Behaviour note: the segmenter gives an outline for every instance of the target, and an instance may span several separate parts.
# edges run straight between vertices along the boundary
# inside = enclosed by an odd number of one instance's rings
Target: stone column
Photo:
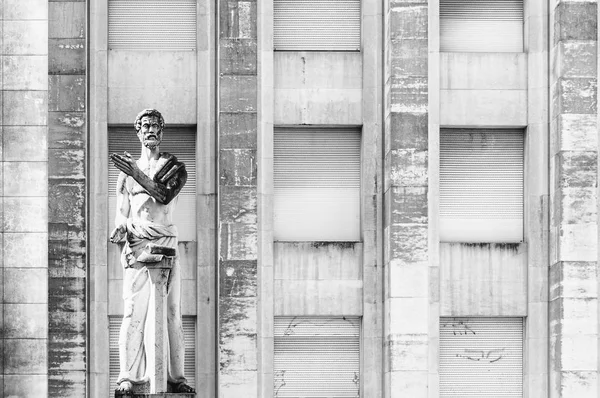
[[[550,343],[550,398],[595,398],[599,396],[598,381],[597,240],[597,129],[596,125],[597,97],[596,45],[597,41],[597,1],[574,2],[568,1],[551,2],[550,19],[551,33],[551,84],[550,215],[550,301],[549,305]]]
[[[256,153],[257,149],[257,1],[219,0],[219,81],[218,85],[219,107],[218,133],[219,137],[219,270],[218,326],[219,340],[219,394],[220,398],[257,397],[257,173]]]
[[[384,251],[384,306],[384,360],[385,368],[384,397],[407,397],[418,398],[427,397],[428,389],[429,287],[428,215],[428,0],[401,2],[390,0],[386,2],[385,23],[385,96],[384,191],[384,240],[387,244]]]
[[[48,3],[44,1],[19,2],[4,1],[0,3],[0,135],[2,139],[0,182],[2,181],[2,207],[0,236],[2,247],[0,259],[0,387],[0,396],[22,396],[25,391],[30,396],[48,396],[48,249],[48,174],[47,151],[48,100]]]

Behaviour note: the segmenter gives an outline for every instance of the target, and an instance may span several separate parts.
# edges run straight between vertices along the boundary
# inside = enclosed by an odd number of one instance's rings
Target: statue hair
[[[139,132],[141,128],[141,121],[143,117],[148,116],[152,117],[156,117],[158,118],[161,131],[163,130],[165,126],[164,119],[162,115],[158,110],[154,109],[144,109],[138,114],[134,123],[134,127],[137,133],[138,132]]]

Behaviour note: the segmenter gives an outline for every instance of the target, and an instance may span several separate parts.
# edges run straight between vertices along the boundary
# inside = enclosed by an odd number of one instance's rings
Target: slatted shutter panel
[[[183,316],[182,321],[184,333],[185,350],[184,367],[184,371],[187,381],[190,386],[195,386],[195,377],[196,371],[195,367],[196,359],[195,351],[196,331],[196,318],[191,316]],[[115,386],[119,375],[119,351],[118,344],[120,329],[122,321],[122,316],[110,316],[109,321],[109,376],[111,388]]]
[[[108,0],[108,41],[109,49],[148,50],[196,50],[196,0]]]
[[[440,323],[440,356],[439,360],[440,378],[440,398],[489,397],[506,397],[519,398],[523,396],[523,318],[441,318]]]
[[[445,52],[523,52],[523,0],[440,0],[440,51]]]
[[[274,325],[274,385],[275,397],[305,398],[314,397],[340,398],[345,397],[359,398],[360,384],[360,319],[356,317],[276,317]]]
[[[173,221],[179,231],[179,242],[196,240],[196,161],[195,156],[196,134],[195,127],[168,127],[163,132],[163,141],[160,146],[160,150],[174,155],[185,164],[188,175],[187,182],[178,195],[177,202],[173,216]],[[140,155],[141,146],[133,126],[109,126],[108,148],[109,154],[116,153],[122,154],[125,150],[137,160]],[[108,179],[109,183],[109,225],[113,226],[116,212],[116,183],[120,171],[109,161]]]
[[[274,0],[273,6],[274,18],[274,50],[302,51],[360,51],[361,29],[361,15],[360,0]]]
[[[478,129],[442,129],[440,137],[440,240],[448,242],[519,242],[523,240],[523,191],[524,157],[524,135],[522,130]]]
[[[274,232],[275,240],[282,241],[358,241],[360,237],[360,135],[359,129],[343,128],[275,128],[274,140]]]

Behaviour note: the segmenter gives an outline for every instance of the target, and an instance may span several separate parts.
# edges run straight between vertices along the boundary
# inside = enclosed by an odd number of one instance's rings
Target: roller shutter
[[[523,52],[523,0],[440,0],[440,51],[445,52]]]
[[[448,242],[519,242],[523,240],[523,188],[524,160],[524,130],[478,129],[442,129],[440,139],[440,240]]]
[[[281,398],[286,397],[293,398],[326,397],[330,398],[359,397],[360,385],[360,319],[356,317],[276,317],[274,327],[274,385],[275,397]]]
[[[506,397],[519,398],[523,396],[523,318],[440,318],[440,356],[439,360],[440,378],[440,398],[489,397]]]
[[[185,349],[184,368],[185,376],[189,385],[195,387],[196,361],[195,349],[196,333],[196,317],[184,316],[182,319],[184,334]],[[109,376],[111,389],[116,386],[119,373],[119,351],[118,346],[119,334],[122,321],[122,316],[110,316],[109,320]]]
[[[163,141],[160,146],[160,150],[174,155],[185,164],[188,175],[187,182],[178,195],[177,202],[173,217],[174,223],[178,229],[180,242],[196,240],[196,161],[195,157],[196,135],[195,127],[168,127],[164,130]],[[108,148],[109,154],[116,153],[121,154],[126,151],[136,159],[140,156],[141,146],[133,126],[111,126],[108,131],[109,137]],[[109,183],[109,225],[113,227],[116,211],[116,183],[120,171],[109,161],[108,179]]]
[[[148,50],[196,50],[196,0],[108,0],[108,41],[109,49]]]
[[[273,6],[274,18],[274,50],[302,51],[306,50],[321,51],[360,51],[361,31],[361,13],[360,0],[274,0]]]
[[[351,128],[293,128],[276,128],[274,135],[274,230],[275,240],[282,241],[358,241],[360,237],[360,130]]]

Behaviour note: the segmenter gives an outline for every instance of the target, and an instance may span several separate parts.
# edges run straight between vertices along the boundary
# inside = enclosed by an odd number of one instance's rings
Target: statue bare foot
[[[175,392],[180,393],[195,393],[195,389],[186,384],[186,383],[183,382],[178,384],[175,387]]]
[[[131,396],[133,393],[133,386],[131,382],[129,381],[122,381],[118,386],[115,392],[115,396]]]

